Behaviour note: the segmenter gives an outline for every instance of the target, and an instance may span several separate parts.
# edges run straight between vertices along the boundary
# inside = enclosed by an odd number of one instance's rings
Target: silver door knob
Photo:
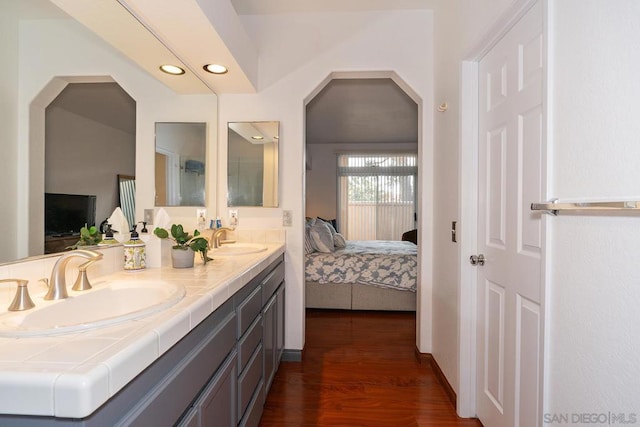
[[[471,255],[470,258],[470,263],[473,265],[478,265],[483,266],[485,262],[485,258],[483,254],[478,254],[480,255]]]

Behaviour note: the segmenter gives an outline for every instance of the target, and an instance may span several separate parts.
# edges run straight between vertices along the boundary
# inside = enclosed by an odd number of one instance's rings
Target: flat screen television
[[[90,195],[60,194],[54,193],[45,193],[45,236],[62,236],[79,235],[81,229],[84,225],[91,226],[95,225],[96,209],[96,195]]]

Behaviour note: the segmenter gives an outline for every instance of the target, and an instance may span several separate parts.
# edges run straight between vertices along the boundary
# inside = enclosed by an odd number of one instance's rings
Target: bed
[[[307,251],[305,261],[306,308],[361,310],[416,311],[417,261],[417,247],[414,243],[406,241],[375,241],[344,241],[344,247],[334,247],[334,251]]]

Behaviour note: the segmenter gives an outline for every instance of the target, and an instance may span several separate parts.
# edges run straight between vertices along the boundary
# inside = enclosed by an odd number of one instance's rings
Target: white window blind
[[[415,228],[415,214],[417,171],[417,156],[413,154],[338,154],[338,229],[349,240],[400,240],[403,233]]]

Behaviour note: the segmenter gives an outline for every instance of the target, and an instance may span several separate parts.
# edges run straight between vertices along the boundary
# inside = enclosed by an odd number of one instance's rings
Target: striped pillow
[[[312,244],[315,250],[326,253],[333,252],[335,251],[335,249],[332,232],[328,225],[322,221],[316,221],[310,228],[310,235]]]
[[[305,226],[305,240],[304,244],[305,254],[310,254],[308,253],[316,252],[311,239],[310,232],[311,226],[315,225],[316,219],[314,218],[307,218],[307,220]]]

